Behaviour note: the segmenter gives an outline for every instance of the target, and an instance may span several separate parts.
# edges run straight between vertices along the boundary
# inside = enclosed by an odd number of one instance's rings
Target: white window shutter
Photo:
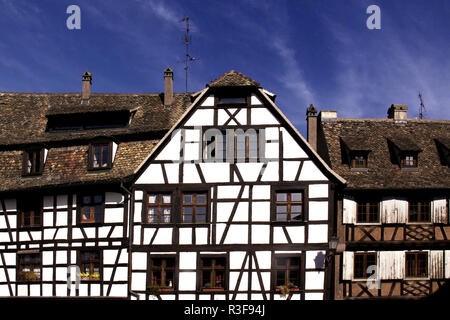
[[[444,199],[440,198],[441,199],[435,198],[431,203],[431,212],[432,222],[435,223],[447,223],[448,219],[446,207],[447,205],[447,199],[443,198]]]
[[[354,258],[354,253],[352,252],[343,252],[343,256],[342,273],[342,279],[345,280],[352,280],[353,278]]]
[[[355,202],[353,198],[344,198],[343,203],[343,223],[346,224],[355,224],[356,220],[357,203]]]
[[[443,251],[431,251],[430,254],[430,275],[432,279],[440,279],[444,278],[444,268]]]

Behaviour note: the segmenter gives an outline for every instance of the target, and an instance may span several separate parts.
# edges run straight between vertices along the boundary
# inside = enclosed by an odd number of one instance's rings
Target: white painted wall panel
[[[67,226],[68,224],[68,212],[64,211],[63,212],[59,212],[57,213],[56,226]]]
[[[201,106],[214,106],[214,97],[215,96],[211,95],[207,97],[206,98],[202,103]]]
[[[53,212],[44,212],[43,215],[43,226],[46,227],[53,226]]]
[[[237,163],[237,167],[244,181],[252,182],[256,181],[261,171],[261,169],[263,165],[262,163]]]
[[[200,167],[205,180],[208,183],[212,183],[229,182],[230,180],[230,164],[228,163],[200,163]]]
[[[163,165],[165,169],[168,181],[168,183],[172,184],[175,183],[179,183],[179,164],[175,163],[169,163],[167,164],[163,164]]]
[[[122,223],[124,220],[124,212],[123,208],[105,208],[104,217],[104,222],[107,223]]]
[[[239,192],[241,188],[241,186],[218,186],[217,189],[217,198],[220,199],[236,199],[239,194]]]
[[[181,129],[177,129],[172,132],[169,142],[166,145],[160,152],[155,159],[156,160],[170,160],[175,161],[180,159],[180,155],[181,135]]]
[[[241,125],[247,125],[247,108],[242,108],[235,117],[235,118],[240,124]]]
[[[283,161],[283,180],[286,181],[294,181],[300,164],[300,161]]]
[[[308,195],[310,199],[313,198],[327,198],[328,196],[328,185],[326,184],[312,184],[310,185],[309,186]]]
[[[230,254],[230,258],[229,265],[230,269],[240,269],[242,266],[246,253],[247,252],[241,251],[231,251]],[[246,262],[244,268],[248,268],[248,258]]]
[[[197,109],[186,122],[185,125],[188,126],[202,126],[213,125],[214,119],[214,110],[212,109]]]
[[[279,122],[272,114],[268,109],[264,108],[256,108],[251,110],[251,124],[254,125],[275,124],[279,124]]]
[[[279,179],[279,168],[278,161],[269,161],[267,164],[267,165],[262,176],[261,181],[278,181]]]
[[[196,261],[197,257],[197,256],[196,252],[180,252],[179,259],[179,268],[180,270],[185,269],[196,269],[197,265]]]
[[[199,245],[208,244],[208,229],[206,228],[197,228],[195,229],[196,235],[196,244]]]
[[[286,227],[286,229],[292,242],[295,243],[304,243],[305,241],[305,231],[304,233],[305,227],[303,226],[297,226],[295,227]]]
[[[192,164],[188,163],[183,165],[184,166],[183,173],[183,182],[186,183],[201,183],[201,180],[198,174],[195,164]]]
[[[309,161],[304,161],[302,169],[299,177],[299,181],[308,181],[315,180],[326,181],[328,180],[323,174],[316,166],[313,162],[308,160]]]
[[[324,273],[323,271],[317,272],[319,271],[312,271],[308,272],[305,272],[305,290],[310,290],[323,289],[324,285]]]
[[[180,244],[185,244],[183,245],[192,244],[192,228],[180,228],[179,231],[179,240]]]
[[[161,164],[150,164],[149,166],[138,179],[135,184],[161,184],[165,183],[162,171]]]
[[[132,279],[131,288],[132,290],[141,291],[145,291],[146,287],[146,274],[144,273],[138,273],[134,272],[133,274],[132,272]]]
[[[270,241],[270,226],[268,225],[253,225],[251,226],[252,230],[252,234],[251,236],[252,244],[268,244]]]
[[[295,140],[292,136],[285,128],[281,128],[281,130],[283,138],[283,158],[305,158],[309,157],[307,155]]]
[[[239,202],[235,212],[235,214],[233,218],[233,222],[239,222],[248,221],[249,211],[248,213],[249,209],[248,202]]]
[[[184,159],[188,161],[193,160],[199,160],[200,158],[200,144],[196,142],[192,143],[186,143],[184,146]]]
[[[143,191],[140,190],[136,190],[134,193],[134,199],[137,200],[142,200],[143,198]]]
[[[254,186],[253,187],[253,191],[252,195],[253,199],[259,200],[260,199],[262,200],[266,199],[270,200],[270,185],[256,185]]]
[[[153,244],[172,244],[172,228],[159,228],[156,236],[154,240]]]
[[[315,250],[313,251],[306,251],[306,268],[309,269],[323,268],[324,266],[325,259],[326,255],[326,252],[322,250],[322,251]]]
[[[147,253],[145,252],[133,252],[132,255],[132,269],[135,270],[146,270],[147,268]]]
[[[246,225],[230,225],[229,229],[224,242],[226,244],[243,244],[248,243],[248,226]]]
[[[252,221],[265,222],[263,221],[270,222],[270,202],[252,202]]]
[[[67,251],[56,251],[56,263],[59,264],[66,264],[67,262]]]
[[[232,209],[233,209],[234,203],[230,202],[218,202],[217,205],[217,222],[227,222],[230,217]]]
[[[142,203],[139,203],[135,202],[134,207],[134,223],[138,223],[142,222]]]
[[[384,280],[385,279],[403,279],[405,276],[405,252],[401,251],[380,251],[378,254],[379,263],[378,263],[380,275],[380,279]]]
[[[0,229],[7,229],[7,226],[5,216],[1,215],[3,216],[0,216]]]
[[[343,223],[346,224],[355,224],[356,222],[356,217],[357,203],[352,198],[344,197],[343,204]]]
[[[156,231],[156,228],[144,228],[144,232],[143,243],[145,245],[149,245],[153,236]]]
[[[268,141],[265,145],[264,151],[265,153],[264,155],[266,159],[278,159],[279,157],[279,143],[277,142],[272,142],[268,143]]]
[[[354,257],[354,252],[343,252],[342,255],[343,259],[342,266],[342,279],[345,280],[353,280]]]
[[[287,239],[281,227],[274,227],[273,230],[273,242],[276,244],[281,244],[288,243]]]
[[[251,96],[251,100],[250,101],[251,105],[262,105],[262,103],[256,95],[252,94]]]
[[[313,293],[309,292],[311,293],[305,293],[305,300],[323,300],[323,293],[319,293],[311,292]]]
[[[309,225],[308,228],[309,228],[308,233],[308,242],[311,243],[327,243],[328,241],[328,225],[326,224],[320,225]]]
[[[309,204],[309,220],[311,221],[324,220],[328,220],[328,202],[324,201],[310,201]]]
[[[187,290],[196,290],[196,272],[184,272],[180,271],[179,274],[179,282],[178,287],[180,291]],[[194,294],[194,298],[195,300],[195,296]]]
[[[257,251],[255,252],[258,262],[259,268],[262,269],[270,269],[271,267],[271,252],[269,251]],[[255,264],[252,265],[255,266]]]

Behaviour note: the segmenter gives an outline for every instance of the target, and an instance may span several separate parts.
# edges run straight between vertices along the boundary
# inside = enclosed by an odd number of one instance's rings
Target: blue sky
[[[341,117],[371,117],[384,118],[391,103],[409,104],[408,117],[417,117],[419,104],[418,91],[422,92],[426,108],[425,118],[450,120],[450,1],[444,0],[421,1],[411,0],[368,1],[362,0],[321,0],[287,1],[243,0],[233,1],[204,0],[176,1],[146,0],[42,0],[38,1],[0,0],[0,91],[49,92],[77,92],[81,90],[81,74],[88,69],[93,73],[93,92],[163,92],[163,69],[170,65],[175,71],[175,91],[184,92],[184,65],[180,61],[184,58],[183,24],[179,20],[186,16],[190,16],[192,36],[191,54],[200,59],[193,63],[190,72],[189,91],[202,90],[207,83],[233,68],[260,82],[265,89],[277,94],[277,104],[300,131],[305,135],[305,109],[311,102],[320,110],[336,110]],[[74,4],[81,8],[81,30],[70,30],[66,28],[67,7]],[[374,4],[381,8],[381,30],[370,30],[366,27],[367,7]]]

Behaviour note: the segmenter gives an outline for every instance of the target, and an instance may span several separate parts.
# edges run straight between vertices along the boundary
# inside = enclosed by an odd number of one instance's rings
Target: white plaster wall
[[[324,272],[322,271],[308,271],[310,272],[305,272],[305,290],[310,290],[323,289],[324,285]]]
[[[175,161],[180,159],[180,155],[181,135],[181,130],[179,129],[175,129],[171,135],[170,140],[167,144],[160,152],[155,159],[158,160],[171,160]]]
[[[197,109],[187,121],[185,124],[187,126],[202,126],[213,125],[214,119],[214,110],[212,109]]]
[[[307,155],[294,139],[291,135],[285,128],[281,128],[282,135],[283,139],[283,158],[307,158]]]
[[[312,161],[308,160],[309,161],[304,161],[302,169],[300,174],[299,181],[309,181],[313,180],[326,181],[328,180],[323,174],[315,165]]]
[[[313,198],[327,198],[328,196],[328,185],[326,184],[312,184],[310,185],[309,186],[308,195],[310,199]]]
[[[309,228],[308,233],[308,242],[311,243],[327,243],[328,241],[328,225],[326,224],[321,224],[319,225],[309,225],[308,228]]]
[[[164,183],[164,179],[162,171],[161,164],[150,164],[148,168],[144,171],[142,175],[137,179],[136,184],[162,184]]]
[[[264,108],[256,108],[251,110],[251,123],[252,125],[279,124],[279,122],[268,109]]]
[[[310,201],[308,205],[309,205],[309,220],[311,221],[324,220],[328,220],[328,202],[324,201]]]
[[[251,228],[252,228],[252,232],[251,239],[253,244],[268,244],[270,241],[269,234],[270,236],[270,226],[268,225],[252,225]]]

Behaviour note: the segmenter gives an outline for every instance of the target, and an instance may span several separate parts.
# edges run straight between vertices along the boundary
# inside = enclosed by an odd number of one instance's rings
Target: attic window
[[[101,143],[94,143],[89,146],[89,169],[91,170],[106,169],[110,169],[112,166],[112,142],[103,142]]]
[[[44,165],[44,149],[40,148],[36,148],[32,149],[26,150],[23,153],[23,162],[22,171],[23,175],[38,175],[42,174],[43,169]]]
[[[404,168],[416,168],[417,166],[418,161],[417,160],[417,154],[410,153],[406,153],[401,156],[401,167]]]
[[[416,171],[418,166],[418,154],[422,151],[418,145],[408,137],[396,136],[388,139],[388,144],[391,152],[391,156],[393,161],[398,163],[402,169],[415,169],[412,171]]]
[[[220,97],[219,100],[220,103],[223,104],[245,104],[246,102],[246,97]]]
[[[350,163],[351,168],[367,168],[367,152],[363,152],[359,151],[360,152],[354,151],[350,153],[351,162]]]

